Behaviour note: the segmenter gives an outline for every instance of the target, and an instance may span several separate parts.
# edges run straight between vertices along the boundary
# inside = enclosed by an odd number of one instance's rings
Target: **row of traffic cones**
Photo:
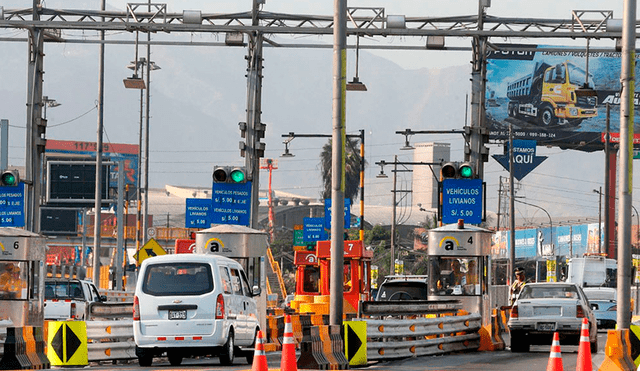
[[[587,318],[583,318],[581,329],[576,371],[593,371],[589,334],[589,326]],[[562,362],[560,345],[559,340],[559,335],[556,331],[554,334],[550,352],[550,356],[547,368],[547,371],[564,371]]]
[[[282,343],[281,371],[298,371],[297,364],[295,339],[294,339],[291,319],[291,315],[285,315],[285,324],[283,344]],[[266,354],[264,348],[264,336],[262,331],[258,331],[255,347],[252,367],[252,371],[268,371],[268,368]]]

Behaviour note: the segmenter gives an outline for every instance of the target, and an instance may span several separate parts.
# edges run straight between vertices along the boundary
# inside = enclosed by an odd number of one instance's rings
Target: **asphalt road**
[[[550,346],[532,346],[530,353],[511,353],[509,349],[493,352],[472,352],[404,359],[387,362],[370,363],[368,366],[356,368],[362,370],[392,370],[396,371],[475,370],[491,371],[538,370],[545,371],[549,358]],[[115,365],[110,363],[92,364],[85,368],[91,368],[92,371],[115,370],[165,370],[169,371],[178,370],[252,370],[243,358],[237,358],[233,366],[220,366],[218,358],[186,359],[180,367],[171,367],[165,358],[155,358],[152,367],[139,367],[136,360]],[[572,370],[576,368],[578,346],[564,346],[560,344],[564,370]],[[598,337],[598,353],[592,356],[593,369],[597,370],[604,359],[604,348],[606,341],[606,331],[600,331]],[[269,370],[280,369],[280,352],[267,353]],[[72,368],[56,368],[60,370],[71,370],[78,371],[78,367]],[[508,335],[504,340],[509,345]]]

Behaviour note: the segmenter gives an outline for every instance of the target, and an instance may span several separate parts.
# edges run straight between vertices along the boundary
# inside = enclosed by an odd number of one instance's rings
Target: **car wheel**
[[[516,353],[525,352],[529,352],[530,345],[526,336],[523,332],[519,331],[511,331],[510,336],[511,351]]]
[[[254,349],[250,349],[245,351],[245,356],[247,363],[247,364],[252,365],[254,357]],[[255,348],[255,347],[257,336],[258,331],[257,328],[254,334],[252,345],[251,344],[250,348]]]
[[[597,353],[598,351],[598,344],[597,340],[595,341],[590,343],[590,350],[592,355]]]
[[[540,114],[540,121],[543,126],[548,127],[557,124],[557,119],[554,112],[553,108],[549,105],[545,104]]]
[[[144,367],[148,367],[152,365],[153,359],[153,354],[151,351],[145,350],[141,348],[136,347],[135,352],[138,358],[139,366]]]
[[[234,334],[232,329],[230,329],[227,341],[224,346],[219,356],[221,365],[232,365],[234,360],[234,346],[235,348],[234,339]]]
[[[172,366],[179,366],[181,363],[183,359],[183,355],[177,350],[167,351],[167,356],[169,361]]]

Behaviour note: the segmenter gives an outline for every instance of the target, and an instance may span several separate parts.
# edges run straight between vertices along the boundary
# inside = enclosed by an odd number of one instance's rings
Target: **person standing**
[[[526,283],[525,276],[525,272],[523,267],[517,267],[514,272],[516,277],[515,281],[513,283],[510,287],[509,292],[509,305],[513,305],[521,292]]]

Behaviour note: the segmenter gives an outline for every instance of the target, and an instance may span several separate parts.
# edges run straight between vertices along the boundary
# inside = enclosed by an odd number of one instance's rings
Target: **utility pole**
[[[346,126],[345,121],[346,103],[345,99],[346,85],[346,30],[347,0],[334,0],[333,55],[333,93],[332,116],[332,197],[331,220],[331,246],[330,309],[330,325],[342,325],[343,317],[343,298],[344,232],[344,198],[345,184],[344,147],[346,140]]]
[[[631,213],[633,164],[631,160],[633,156],[634,110],[635,57],[636,23],[636,0],[624,0],[623,15],[621,72],[621,80],[622,87],[620,106],[620,138],[618,204],[618,253],[617,292],[618,302],[617,321],[618,329],[626,330],[630,328],[630,312],[631,252]]]
[[[395,272],[395,258],[396,236],[396,210],[397,200],[396,196],[397,180],[397,164],[398,160],[397,155],[394,158],[393,182],[392,201],[391,233],[390,240],[390,251],[391,255],[390,264],[390,270],[389,274],[394,276]]]
[[[94,231],[93,264],[92,279],[96,287],[100,288],[100,261],[101,239],[101,224],[102,192],[102,170],[103,138],[103,134],[104,128],[103,124],[104,112],[104,72],[105,46],[102,42],[99,47],[100,53],[99,61],[98,110],[98,115],[96,153],[96,172],[95,195],[95,202]],[[100,37],[103,42],[105,38],[105,32],[103,29],[100,33]],[[105,10],[105,0],[101,0],[101,11]]]
[[[246,132],[245,165],[248,175],[248,179],[252,182],[251,189],[250,227],[256,229],[258,225],[259,187],[260,156],[263,150],[258,133],[264,131],[260,130],[261,125],[261,104],[262,70],[263,67],[262,60],[263,36],[259,31],[249,33],[248,48],[248,60],[247,111],[247,125]],[[258,14],[258,0],[253,0],[252,13],[252,25],[257,27],[259,23]]]

